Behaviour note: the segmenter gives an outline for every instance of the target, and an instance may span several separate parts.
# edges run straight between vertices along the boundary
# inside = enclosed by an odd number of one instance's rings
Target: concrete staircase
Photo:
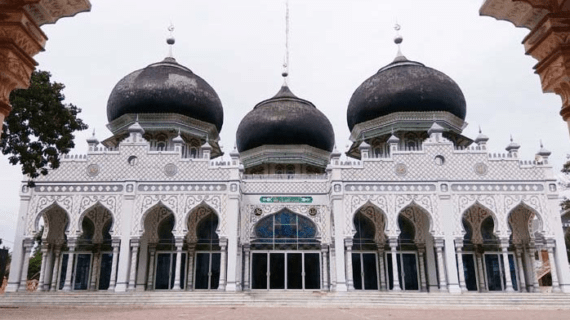
[[[316,307],[367,307],[460,308],[470,308],[477,309],[484,308],[519,309],[523,308],[536,309],[547,308],[570,309],[570,295],[563,294],[517,293],[466,293],[459,295],[454,295],[443,293],[427,293],[343,292],[254,292],[240,292],[236,293],[220,292],[137,292],[119,293],[97,292],[77,292],[7,293],[0,296],[0,308],[11,307],[79,306],[125,306],[123,305],[152,307],[165,306],[251,306],[268,307],[275,306]]]

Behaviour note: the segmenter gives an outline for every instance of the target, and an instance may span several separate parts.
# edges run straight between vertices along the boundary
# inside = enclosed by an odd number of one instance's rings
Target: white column
[[[344,271],[346,267],[344,249],[344,232],[343,225],[344,227],[343,196],[340,194],[332,196],[333,207],[334,225],[336,229],[334,233],[335,237],[335,267],[336,291],[347,291],[348,289],[346,279],[348,272]],[[351,269],[349,273],[353,273]]]
[[[534,242],[533,242],[529,244],[528,250],[529,274],[531,278],[530,280],[532,284],[532,288],[531,291],[534,292],[539,293],[540,291],[538,280],[536,273],[535,258],[536,250],[536,246]]]
[[[24,251],[22,267],[21,272],[21,277],[19,286],[18,291],[23,291],[23,292],[27,291],[27,276],[29,265],[30,254],[34,243],[33,239],[29,238],[25,239],[24,240]]]
[[[420,282],[421,286],[420,291],[425,292],[427,291],[427,284],[425,270],[424,262],[424,258],[425,246],[421,245],[419,246],[418,247],[418,254],[420,273]]]
[[[250,246],[249,244],[245,244],[243,245],[244,259],[244,275],[243,290],[251,290],[250,281]]]
[[[560,290],[565,293],[570,293],[570,266],[567,257],[568,252],[566,251],[565,240],[565,236],[560,215],[559,196],[555,189],[548,196],[549,213],[543,214],[543,217],[547,216],[550,221],[550,227],[555,237],[552,239],[556,244],[553,249],[554,253],[554,262],[553,264],[556,270]]]
[[[392,238],[389,240],[389,244],[391,249],[392,271],[393,275],[392,283],[393,287],[392,291],[401,291],[400,285],[399,274],[399,270],[397,262],[397,238]]]
[[[190,291],[194,290],[194,253],[196,249],[196,244],[192,243],[188,243],[188,274],[186,277],[186,291]]]
[[[334,243],[330,248],[331,258],[331,262],[329,265],[330,269],[331,281],[331,291],[336,291],[336,263],[335,250]]]
[[[426,251],[425,255],[426,259],[426,269],[427,273],[426,278],[429,292],[436,292],[439,290],[437,278],[437,271],[435,253],[435,249],[434,240],[431,234],[426,234]]]
[[[228,242],[227,239],[220,239],[221,254],[220,269],[220,274],[218,290],[221,291],[225,291],[226,281],[226,271],[227,255],[226,250]]]
[[[322,282],[321,286],[321,290],[326,291],[330,291],[329,287],[328,270],[328,245],[322,245],[321,248],[322,264],[321,262],[322,267],[322,271],[321,282]]]
[[[227,227],[227,268],[225,286],[225,291],[234,292],[238,290],[237,284],[238,280],[237,277],[239,272],[241,271],[238,265],[238,242],[239,234],[238,236],[239,223],[238,219],[239,215],[239,186],[239,180],[230,181],[230,193],[228,197],[226,208],[226,212],[221,212],[222,215],[226,215],[228,229]],[[239,170],[235,169],[236,178],[239,178]],[[233,186],[236,186],[235,190]]]
[[[518,270],[519,276],[518,275],[520,285],[519,287],[519,291],[521,292],[525,292],[526,290],[526,277],[521,256],[521,252],[522,250],[521,245],[517,245],[515,248],[515,253],[517,261],[518,266]]]
[[[346,239],[344,240],[345,244],[345,252],[346,258],[345,256],[346,283],[348,291],[353,291],[354,289],[353,279],[352,260],[352,243],[353,245],[352,239]]]
[[[552,292],[561,292],[560,284],[558,278],[558,272],[555,259],[554,252],[555,243],[554,239],[548,239],[547,242],[547,248],[550,265],[552,282]]]
[[[47,255],[43,257],[46,259],[46,264],[45,266],[46,268],[44,276],[43,286],[43,290],[48,292],[51,285],[51,279],[53,264],[53,255],[54,248],[53,250],[53,245],[49,246],[48,244],[48,248]]]
[[[146,286],[146,290],[149,291],[154,290],[153,281],[154,281],[155,263],[156,248],[156,244],[149,244],[149,260],[148,273]]]
[[[116,282],[116,275],[118,259],[120,242],[120,239],[113,239],[112,242],[113,253],[112,260],[112,267],[111,271],[110,284],[108,290],[109,291],[113,291],[115,290]]]
[[[504,276],[506,280],[506,292],[514,292],[514,290],[512,284],[511,276],[510,271],[510,266],[508,257],[508,253],[509,239],[507,238],[502,238],[504,239],[500,239],[500,245],[502,253],[503,262],[504,270]]]
[[[441,218],[441,226],[444,243],[444,250],[441,246],[443,259],[442,260],[444,268],[441,270],[440,277],[442,274],[444,288],[439,289],[453,294],[461,294],[462,290],[459,281],[458,274],[459,274],[456,261],[455,238],[454,233],[456,229],[456,224],[461,224],[461,218],[456,220],[452,218],[456,214],[451,195],[444,192],[438,196],[439,206],[439,213],[441,217],[450,217],[448,218]],[[438,255],[438,261],[440,260]]]
[[[139,240],[137,239],[131,239],[131,257],[129,281],[128,286],[128,290],[131,291],[135,289],[136,277],[137,260],[139,245]]]
[[[71,291],[71,285],[73,270],[74,253],[76,244],[76,239],[68,239],[67,244],[69,250],[68,251],[68,258],[66,272],[66,278],[64,284],[63,291]]]
[[[182,289],[181,283],[180,278],[181,280],[181,261],[183,242],[183,240],[184,239],[180,238],[175,240],[176,250],[175,271],[175,278],[172,290],[173,290],[177,291]]]
[[[61,245],[57,245],[55,248],[54,253],[54,263],[52,277],[52,283],[50,291],[57,291],[59,290],[58,281],[58,277],[59,267],[61,259]]]
[[[134,181],[126,182],[127,195],[126,193],[123,197],[123,201],[121,213],[121,226],[119,226],[121,230],[120,254],[118,264],[117,277],[115,289],[115,292],[125,292],[127,289],[130,272],[130,265],[131,261],[130,256],[130,241],[132,224],[135,223],[133,220],[135,216],[135,205],[134,203],[136,187]]]
[[[47,257],[48,245],[46,244],[42,244],[41,251],[41,266],[40,273],[37,290],[39,292],[44,291],[44,285],[45,275],[47,267]]]
[[[91,291],[96,291],[97,289],[97,279],[99,274],[98,270],[98,266],[100,265],[99,257],[100,259],[100,248],[96,248],[93,253],[92,256],[93,256],[92,261],[92,270],[91,279],[89,287],[90,292]]]
[[[446,277],[445,267],[443,255],[443,249],[444,243],[443,239],[435,239],[435,243],[437,256],[438,269],[439,283],[439,290],[442,292],[448,292]]]
[[[15,233],[14,245],[13,248],[10,269],[11,270],[8,281],[8,284],[6,288],[6,292],[14,292],[19,291],[19,288],[21,280],[21,273],[24,261],[23,256],[25,252],[24,242],[24,238],[26,234],[26,224],[28,217],[28,211],[32,190],[26,186],[22,186],[20,197],[20,205]],[[30,212],[30,214],[34,214],[34,212]]]
[[[476,266],[478,275],[479,283],[479,292],[485,292],[487,291],[485,283],[485,273],[483,267],[483,256],[480,252],[476,252],[475,257],[476,255]]]
[[[384,252],[384,244],[378,244],[378,253],[377,251],[378,257],[378,264],[380,279],[380,290],[383,291],[387,291],[385,273]]]
[[[135,285],[136,291],[146,291],[147,275],[147,269],[149,256],[148,243],[148,239],[145,237],[141,237],[139,243],[137,268],[136,277],[136,283]]]
[[[464,266],[463,261],[463,256],[462,258],[463,252],[462,253],[463,243],[463,238],[459,238],[455,240],[456,256],[457,256],[458,268],[459,284],[462,292],[463,291],[467,291],[465,280]]]

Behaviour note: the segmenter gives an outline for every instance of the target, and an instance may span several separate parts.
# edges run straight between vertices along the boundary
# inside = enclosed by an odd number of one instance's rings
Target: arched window
[[[406,218],[401,215],[398,218],[398,223],[400,230],[400,232],[399,239],[401,243],[408,243],[408,244],[412,243],[415,237],[415,231],[413,223],[407,218]]]
[[[196,250],[219,250],[219,239],[218,235],[216,231],[218,224],[218,219],[216,214],[212,212],[205,217],[201,219],[199,223],[196,228],[196,234],[198,240]]]
[[[190,149],[190,158],[197,158],[198,152],[197,148],[193,147],[191,148]]]
[[[158,244],[174,244],[174,236],[172,232],[174,225],[174,215],[170,214],[170,215],[160,222],[157,232],[159,240]]]
[[[286,166],[286,172],[288,175],[295,174],[295,166],[291,164]]]
[[[359,211],[354,218],[354,224],[356,231],[356,233],[353,238],[353,250],[372,250],[376,249],[374,240],[376,232],[376,230],[373,222]]]
[[[282,174],[284,173],[284,169],[282,165],[277,165],[275,168],[275,174]]]
[[[484,243],[491,243],[493,244],[497,242],[497,238],[494,234],[494,222],[493,218],[490,216],[483,220],[481,224],[481,233]]]
[[[255,227],[255,235],[256,239],[253,242],[256,248],[289,250],[308,249],[314,249],[318,242],[316,238],[317,228],[315,224],[309,219],[285,210],[278,213],[271,215],[260,220]]]

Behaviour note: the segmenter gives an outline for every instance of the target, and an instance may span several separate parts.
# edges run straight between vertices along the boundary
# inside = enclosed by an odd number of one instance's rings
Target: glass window
[[[305,249],[304,246],[313,246],[317,243],[316,236],[317,230],[315,224],[309,219],[285,210],[262,219],[258,222],[255,228],[255,233],[256,239],[252,244],[266,245],[265,249]]]

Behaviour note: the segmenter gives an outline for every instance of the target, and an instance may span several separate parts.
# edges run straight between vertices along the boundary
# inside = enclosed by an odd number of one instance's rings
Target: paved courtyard
[[[243,319],[251,320],[258,319],[269,319],[273,320],[288,319],[301,320],[308,319],[312,320],[323,319],[410,319],[435,320],[454,319],[477,320],[494,318],[503,320],[512,319],[522,320],[529,319],[551,320],[570,319],[570,311],[553,308],[549,310],[504,310],[490,309],[486,310],[466,309],[445,309],[431,308],[427,309],[363,308],[341,308],[337,307],[323,308],[275,307],[167,307],[162,308],[120,307],[73,307],[67,308],[56,307],[52,308],[0,308],[0,319],[20,320],[51,319],[65,320],[118,319],[122,320],[159,319]]]

